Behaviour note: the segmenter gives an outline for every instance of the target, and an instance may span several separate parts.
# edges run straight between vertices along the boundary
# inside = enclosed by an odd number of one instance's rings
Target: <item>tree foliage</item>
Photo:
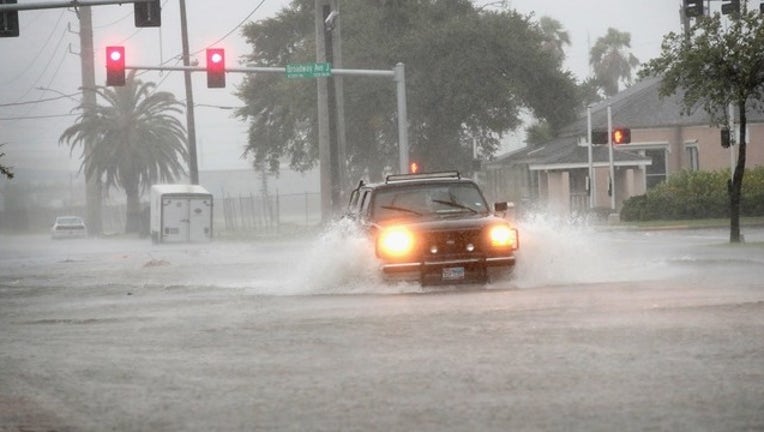
[[[4,165],[0,164],[0,174],[1,174],[6,177],[6,178],[11,179],[14,177],[14,173],[10,167],[2,166]],[[0,158],[4,157],[5,153],[4,152],[0,152]],[[0,147],[4,145],[6,144],[0,144]]]
[[[140,207],[140,193],[159,181],[171,181],[184,173],[184,164],[188,159],[185,128],[175,115],[182,113],[182,104],[169,92],[154,92],[155,84],[138,81],[133,71],[127,78],[124,88],[97,87],[96,92],[107,104],[97,105],[91,112],[85,111],[78,118],[75,124],[66,129],[59,139],[60,143],[67,143],[72,149],[81,144],[85,146],[81,168],[88,177],[103,179],[107,190],[113,187],[123,189],[127,196],[126,232],[135,232],[139,229]]]
[[[572,120],[577,104],[577,90],[572,74],[561,70],[559,59],[553,50],[544,49],[545,35],[531,18],[512,11],[477,11],[469,0],[434,1],[430,0],[404,1],[353,0],[341,2],[341,36],[343,67],[353,69],[390,69],[399,62],[405,63],[411,155],[425,165],[425,169],[469,169],[474,143],[483,156],[491,157],[497,151],[501,134],[521,126],[520,111],[527,110],[556,128]],[[280,157],[288,156],[291,168],[302,170],[312,167],[317,161],[316,83],[311,80],[287,80],[275,75],[256,74],[245,79],[238,93],[246,106],[237,113],[249,122],[249,141],[245,151],[259,161],[266,161],[272,171],[277,171]],[[373,177],[387,167],[396,167],[398,154],[395,87],[390,81],[366,77],[343,77],[348,166],[355,176],[365,171]],[[295,0],[275,17],[247,25],[243,33],[254,51],[247,59],[252,64],[280,66],[290,63],[312,62],[315,57],[313,0]]]
[[[564,50],[566,46],[570,46],[571,42],[569,34],[563,27],[561,23],[557,20],[547,16],[542,16],[539,20],[538,24],[544,39],[542,43],[542,47],[547,50],[551,50],[553,54],[561,66],[565,58],[565,54]]]
[[[630,52],[631,35],[626,32],[621,32],[613,28],[609,28],[606,35],[598,39],[590,51],[590,64],[593,68],[595,80],[602,88],[606,96],[613,96],[619,92],[619,83],[631,84],[632,72],[639,64],[639,60]]]
[[[761,48],[764,44],[764,19],[758,11],[749,11],[745,2],[741,2],[741,13],[732,15],[728,23],[718,12],[709,17],[698,17],[687,35],[670,33],[664,37],[661,55],[648,63],[640,74],[662,76],[661,94],[665,96],[679,92],[683,94],[684,112],[688,113],[701,107],[711,116],[712,123],[717,124],[726,118],[727,107],[731,104],[736,108],[739,124],[738,157],[734,172],[728,188],[730,201],[730,242],[740,242],[740,229],[739,222],[741,197],[746,159],[746,135],[747,111],[760,105],[764,94],[764,52]]]

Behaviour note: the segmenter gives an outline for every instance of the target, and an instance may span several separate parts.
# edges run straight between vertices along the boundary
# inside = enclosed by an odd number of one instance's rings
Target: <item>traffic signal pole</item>
[[[616,209],[616,192],[615,185],[616,187],[614,165],[613,144],[612,111],[611,107],[609,104],[607,107],[608,135],[609,161],[609,187],[611,206],[612,211]]]
[[[184,69],[184,76],[186,100],[186,114],[188,142],[189,170],[190,183],[194,185],[199,185],[198,165],[196,143],[194,103],[191,76],[190,71]],[[184,66],[188,67],[190,64],[190,60],[185,0],[179,0],[182,43],[182,58]]]

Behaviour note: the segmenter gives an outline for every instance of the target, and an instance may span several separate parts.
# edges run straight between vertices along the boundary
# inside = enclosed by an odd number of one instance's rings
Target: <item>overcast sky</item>
[[[2,162],[20,169],[64,167],[76,171],[80,163],[81,149],[70,157],[68,149],[58,145],[58,137],[77,117],[71,113],[78,104],[80,80],[78,21],[74,11],[65,9],[20,11],[21,37],[0,39],[0,143],[7,143],[0,151],[7,153]],[[632,53],[643,62],[657,55],[663,35],[670,31],[680,31],[679,9],[681,0],[512,0],[507,4],[522,13],[556,18],[570,34],[572,45],[567,48],[567,68],[581,79],[588,75],[588,52],[591,45],[611,27],[630,33],[632,37]],[[172,64],[181,51],[178,1],[163,0],[162,28],[136,29],[133,24],[132,4],[93,7],[96,83],[105,84],[104,50],[107,45],[125,45],[127,65],[158,65],[164,62]],[[204,73],[195,73],[193,77],[194,99],[197,106],[195,115],[200,170],[250,167],[250,162],[240,158],[246,139],[246,125],[232,117],[231,111],[209,106],[238,106],[241,102],[232,94],[241,79],[240,74],[228,74],[226,89],[207,89]],[[225,48],[229,66],[248,50],[237,27],[243,22],[268,18],[288,4],[288,0],[232,0],[218,1],[186,0],[191,52],[201,52],[200,64],[204,64],[203,49],[211,44]],[[158,83],[161,90],[174,92],[178,99],[184,100],[183,75],[179,72],[168,73],[146,72],[141,79]],[[477,6],[495,7],[499,2],[488,0],[475,0]],[[22,0],[18,3],[35,3],[28,0]],[[59,99],[34,103],[53,98]]]

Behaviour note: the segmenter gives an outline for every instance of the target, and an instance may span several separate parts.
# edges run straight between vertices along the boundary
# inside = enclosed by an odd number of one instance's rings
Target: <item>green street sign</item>
[[[331,63],[307,63],[303,64],[289,64],[285,66],[287,78],[310,78],[327,77],[331,76]]]

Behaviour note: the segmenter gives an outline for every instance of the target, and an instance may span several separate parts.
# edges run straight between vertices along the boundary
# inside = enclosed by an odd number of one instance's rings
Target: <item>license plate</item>
[[[454,267],[450,268],[442,268],[442,280],[452,281],[455,280],[463,280],[465,276],[465,271],[464,267]]]

